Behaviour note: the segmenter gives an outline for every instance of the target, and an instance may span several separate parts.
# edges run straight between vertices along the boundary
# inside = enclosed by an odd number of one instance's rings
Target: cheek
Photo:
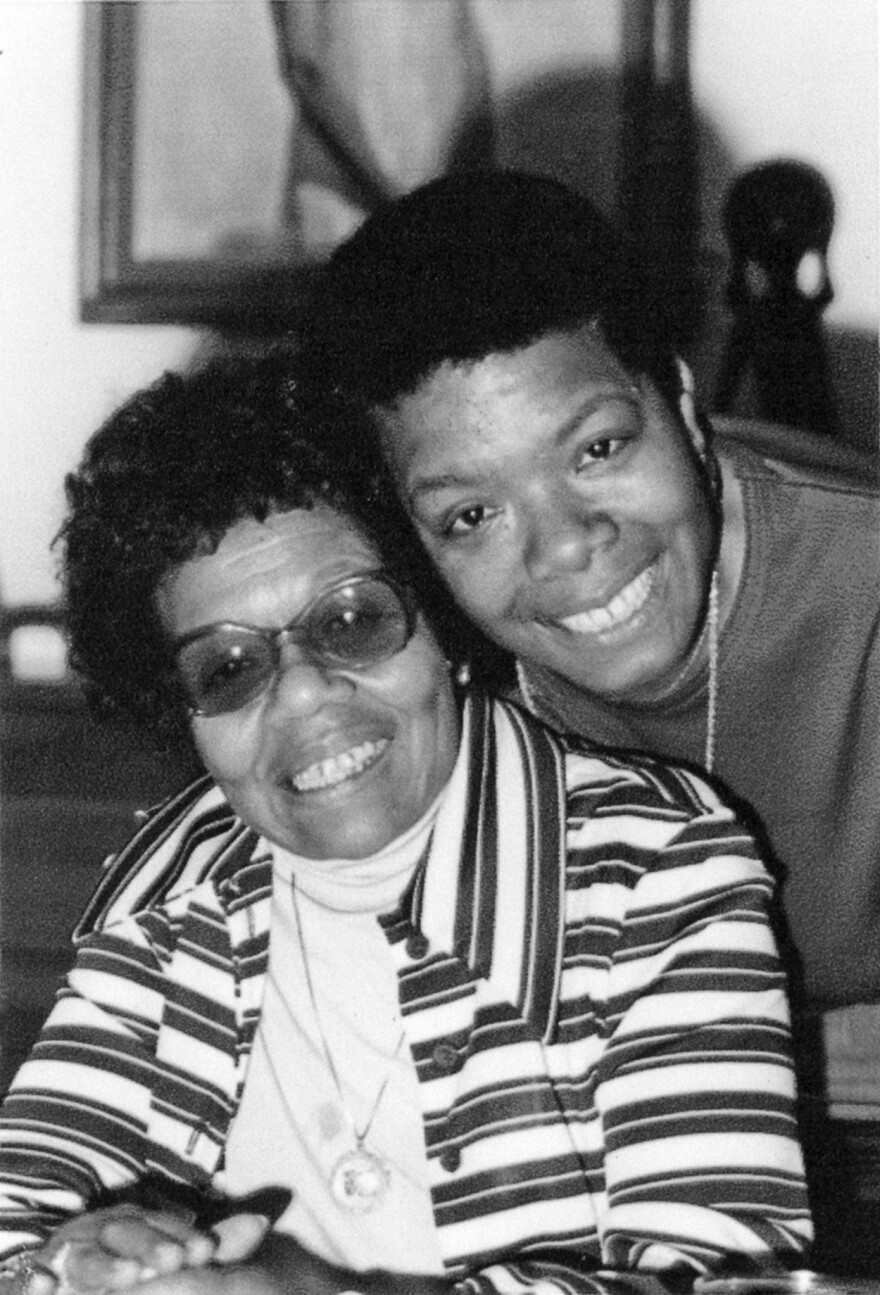
[[[645,544],[654,543],[665,549],[670,557],[703,556],[710,545],[713,528],[712,516],[699,471],[683,446],[665,444],[654,448],[640,460],[639,469],[623,486],[614,504],[608,510],[618,523],[621,539],[627,543],[641,535]]]
[[[669,492],[669,524],[678,531],[680,545],[702,561],[706,559],[712,547],[715,528],[711,503],[703,489],[699,476],[695,472],[687,486],[683,486],[680,477]]]
[[[229,786],[236,785],[248,777],[253,767],[257,750],[255,736],[239,723],[234,726],[221,716],[208,720],[195,720],[193,727],[193,737],[200,756],[207,770],[224,790]]]
[[[661,496],[665,503],[665,511],[671,521],[690,528],[696,533],[703,532],[707,519],[707,515],[703,495],[696,477],[685,479],[679,474],[669,480],[665,493]]]
[[[643,465],[639,478],[644,509],[653,511],[658,519],[674,521],[694,521],[706,514],[706,491],[702,476],[688,449],[678,439],[668,439],[661,444],[652,446],[652,453]],[[696,525],[703,526],[700,520]]]
[[[431,662],[399,679],[392,693],[401,721],[401,728],[408,733],[408,741],[400,747],[402,757],[407,761],[411,775],[420,780],[426,778],[431,782],[450,773],[457,752],[459,735],[459,716],[446,667],[442,659],[434,658]]]
[[[440,557],[435,559],[435,564],[442,579],[455,602],[469,619],[481,627],[492,624],[503,612],[516,593],[517,582],[512,564],[481,556],[470,559],[461,559],[451,562]]]
[[[426,667],[423,671],[415,671],[406,678],[401,679],[391,695],[395,697],[405,720],[418,730],[439,731],[443,725],[443,718],[446,712],[445,699],[447,680],[444,672],[442,679],[438,669]]]

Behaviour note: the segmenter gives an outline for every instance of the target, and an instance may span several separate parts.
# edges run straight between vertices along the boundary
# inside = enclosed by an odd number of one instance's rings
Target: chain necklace
[[[716,566],[712,572],[710,584],[707,617],[696,645],[684,666],[668,690],[672,691],[688,671],[695,656],[701,650],[704,640],[708,638],[708,690],[707,713],[704,754],[704,766],[707,772],[713,772],[715,758],[718,693],[718,658],[719,614],[718,571]],[[516,665],[517,682],[529,712],[541,719],[540,703],[529,681],[523,663],[517,658]]]
[[[719,614],[718,571],[716,566],[713,570],[710,584],[708,618],[708,691],[706,737],[704,757],[704,764],[707,772],[712,773],[714,768],[717,714],[718,686],[718,630]]]
[[[385,1075],[364,1126],[359,1131],[345,1100],[343,1087],[324,1032],[309,964],[295,881],[292,886],[294,911],[308,993],[326,1064],[336,1089],[340,1104],[345,1112],[354,1135],[355,1149],[344,1153],[333,1167],[330,1177],[330,1190],[337,1203],[356,1213],[370,1212],[382,1204],[390,1186],[391,1174],[389,1163],[377,1153],[366,1148],[365,1143],[374,1122],[391,1076],[391,1066]],[[406,1036],[402,1029],[391,1057],[392,1064],[397,1059]]]

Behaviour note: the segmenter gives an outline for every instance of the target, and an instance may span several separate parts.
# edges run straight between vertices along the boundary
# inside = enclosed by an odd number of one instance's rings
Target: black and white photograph
[[[0,224],[3,240],[0,472],[0,1295],[880,1295],[880,22],[875,0],[0,0]]]

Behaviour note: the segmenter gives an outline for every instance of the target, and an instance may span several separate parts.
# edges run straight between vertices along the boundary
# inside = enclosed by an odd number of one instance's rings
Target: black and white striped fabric
[[[811,1233],[796,1125],[785,983],[767,918],[774,888],[751,839],[710,787],[694,775],[648,760],[566,745],[515,707],[474,695],[463,717],[470,773],[464,797],[446,796],[424,864],[396,912],[381,920],[396,960],[402,1009],[418,1075],[437,1233],[449,1274],[476,1291],[615,1291],[614,1274],[683,1265],[705,1272],[732,1260],[798,1262]],[[151,1174],[202,1189],[222,1187],[223,1147],[243,1087],[260,1009],[267,962],[272,846],[236,819],[216,786],[205,778],[156,812],[107,870],[76,935],[78,959],[32,1054],[19,1073],[0,1116],[0,1257],[33,1245],[60,1220]]]

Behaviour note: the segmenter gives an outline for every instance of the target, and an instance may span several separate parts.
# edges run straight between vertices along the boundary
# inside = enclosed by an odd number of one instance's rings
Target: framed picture
[[[85,83],[81,313],[84,320],[103,322],[178,322],[270,332],[293,325],[321,262],[378,202],[458,164],[490,164],[492,139],[481,123],[488,111],[489,89],[479,30],[466,0],[298,0],[113,0],[85,5]]]
[[[692,144],[687,87],[688,0],[554,0],[554,23],[546,22],[546,0],[275,0],[94,0],[84,5],[85,59],[81,313],[84,321],[188,324],[265,333],[294,327],[323,259],[379,202],[456,167],[499,165],[546,172],[584,191],[634,236],[649,265],[662,268],[664,296],[680,291],[691,271]]]
[[[307,246],[284,214],[294,104],[281,76],[269,4],[122,2],[85,4],[84,128],[81,253],[81,312],[83,320],[98,322],[182,323],[261,330],[287,326],[301,304],[325,248]]]

